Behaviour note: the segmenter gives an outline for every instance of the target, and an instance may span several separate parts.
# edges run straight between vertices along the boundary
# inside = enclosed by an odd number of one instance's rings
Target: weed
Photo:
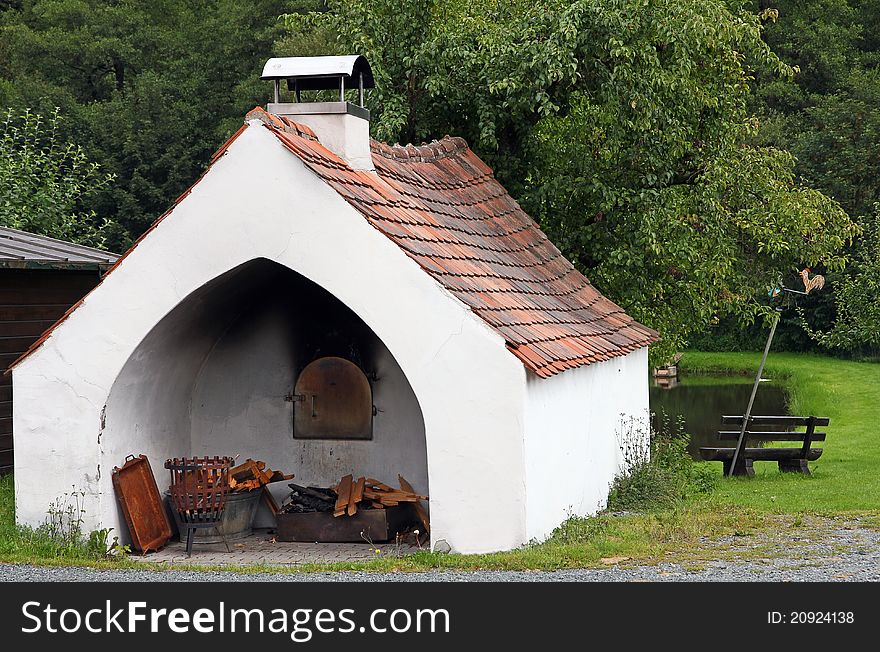
[[[85,511],[84,504],[85,492],[74,489],[51,502],[44,523],[35,528],[16,524],[14,516],[14,497],[13,476],[0,477],[0,560],[34,560],[100,561],[112,558],[123,559],[129,548],[120,544],[117,537],[109,543],[110,529],[98,530],[85,534],[83,528]]]
[[[613,482],[608,499],[608,509],[614,511],[649,511],[674,508],[693,496],[711,492],[717,482],[715,474],[705,466],[694,463],[687,450],[689,436],[683,431],[683,423],[680,419],[673,428],[670,424],[668,418],[664,418],[656,430],[651,428],[646,436],[640,423],[633,420],[624,423],[618,433],[623,460],[622,471]]]

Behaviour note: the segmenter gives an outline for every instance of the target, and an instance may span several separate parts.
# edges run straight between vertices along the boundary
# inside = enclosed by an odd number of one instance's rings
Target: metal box
[[[333,543],[352,542],[383,543],[394,539],[397,534],[418,523],[410,506],[400,505],[381,509],[369,509],[359,510],[355,515],[334,517],[332,512],[291,513],[277,515],[277,540],[285,542],[318,542]]]

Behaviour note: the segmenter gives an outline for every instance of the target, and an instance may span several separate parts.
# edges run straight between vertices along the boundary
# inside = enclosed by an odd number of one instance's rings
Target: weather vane
[[[742,420],[741,429],[730,467],[727,476],[732,476],[738,460],[744,453],[746,440],[745,436],[756,394],[779,319],[782,310],[782,306],[776,306],[775,311],[775,317],[764,349],[762,359],[755,380],[747,408]],[[806,296],[813,290],[821,290],[825,284],[825,277],[817,274],[810,278],[811,267],[805,267],[798,273],[804,285],[804,291],[788,288],[781,284],[771,289],[768,294],[772,300],[784,293]]]
[[[771,289],[768,294],[771,298],[775,298],[784,292],[806,296],[814,289],[819,290],[823,289],[825,284],[825,278],[821,275],[815,275],[811,278],[808,274],[812,271],[810,267],[806,267],[798,273],[805,287],[805,291],[800,291],[785,287],[784,285],[777,286]]]

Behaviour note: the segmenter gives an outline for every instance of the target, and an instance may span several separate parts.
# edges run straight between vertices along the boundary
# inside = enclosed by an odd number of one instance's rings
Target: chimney
[[[353,169],[373,171],[369,132],[369,112],[364,106],[364,91],[375,86],[370,67],[365,57],[358,55],[344,56],[294,57],[268,59],[260,79],[274,81],[274,102],[268,104],[267,111],[273,114],[286,117],[311,128],[323,145],[346,161]],[[338,95],[338,101],[320,102],[303,102],[301,96],[302,91],[333,91]],[[281,82],[286,79],[288,90],[294,94],[295,102],[281,102]],[[358,90],[358,104],[353,104],[345,100],[345,92],[353,89]]]

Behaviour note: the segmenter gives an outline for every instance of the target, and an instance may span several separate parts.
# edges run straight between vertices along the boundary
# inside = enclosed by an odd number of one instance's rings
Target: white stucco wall
[[[123,462],[124,454],[154,450],[160,459],[151,459],[156,475],[170,446],[151,447],[151,440],[181,426],[169,421],[147,436],[122,420],[103,423],[101,416],[113,385],[127,361],[155,325],[186,297],[230,269],[256,258],[268,258],[300,273],[331,292],[354,311],[381,338],[409,380],[423,413],[430,484],[433,541],[446,540],[456,551],[477,552],[512,548],[526,540],[526,475],[522,437],[526,399],[525,372],[520,362],[506,350],[502,339],[449,294],[289,152],[263,126],[247,128],[193,190],[124,260],[65,322],[60,325],[42,347],[14,370],[15,477],[18,521],[36,525],[43,521],[48,504],[73,486],[87,492],[85,528],[120,526],[109,470]],[[141,369],[159,384],[168,380],[145,359]],[[476,496],[493,496],[490,510]]]
[[[647,347],[624,356],[567,371],[547,379],[529,375],[525,415],[525,458],[527,497],[527,538],[541,540],[570,515],[588,516],[604,508],[609,487],[623,462],[619,439],[630,432],[629,421],[634,419],[640,422],[635,436],[647,437],[648,411],[648,376]]]

